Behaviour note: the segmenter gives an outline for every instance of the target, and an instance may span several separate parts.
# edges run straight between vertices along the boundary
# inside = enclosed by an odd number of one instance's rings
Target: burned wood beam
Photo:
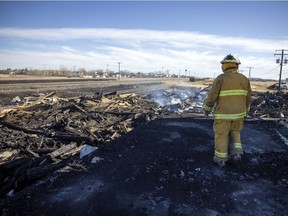
[[[26,149],[26,151],[34,157],[37,157],[35,158],[39,157],[39,155],[31,150],[28,146]]]
[[[29,162],[29,158],[27,157],[21,157],[23,158],[19,158],[12,161],[7,162],[7,163],[2,165],[0,168],[0,172],[2,173],[6,173],[14,169],[27,162],[28,160]]]
[[[83,147],[84,146],[80,146],[73,148],[68,151],[64,153],[60,156],[61,158],[61,159],[68,156],[72,156],[79,153]]]
[[[32,134],[36,134],[45,135],[45,132],[43,131],[31,129],[26,128],[19,126],[16,125],[2,120],[0,120],[0,124],[7,127],[11,129],[22,131],[26,133]]]
[[[73,103],[69,103],[69,104],[64,105],[57,108],[58,109],[63,109],[61,110],[65,109],[69,109],[71,110],[83,112],[84,114],[88,114],[88,113],[87,111],[83,109],[79,106]]]
[[[52,157],[50,158],[55,158],[63,154],[64,154],[69,151],[77,147],[77,144],[75,143],[70,143],[72,144],[65,145],[49,154]]]
[[[57,93],[56,92],[52,92],[48,94],[42,97],[41,97],[34,102],[30,104],[27,105],[25,104],[21,106],[19,106],[19,109],[27,109],[32,107],[38,104],[43,102],[44,100],[45,99],[49,97],[53,96]]]
[[[64,133],[58,133],[54,132],[54,133],[38,130],[35,130],[22,127],[16,125],[8,122],[2,121],[0,119],[0,124],[7,127],[11,129],[22,131],[26,133],[33,134],[37,134],[49,137],[53,137],[58,139],[68,141],[83,142],[83,141],[91,143],[92,142],[93,144],[93,138],[91,141],[91,138],[87,136],[82,136],[78,135],[76,136],[72,134]]]
[[[77,143],[87,142],[88,143],[94,143],[95,140],[88,136],[84,136],[76,135],[76,136],[72,134],[64,133],[54,133],[49,136],[49,137],[53,137],[58,139],[60,140],[69,141],[73,141]]]
[[[137,112],[122,112],[108,111],[96,111],[93,113],[107,114],[118,115],[122,116],[120,115],[135,115],[139,113]]]
[[[44,148],[34,149],[33,151],[38,154],[48,154],[58,149],[54,147],[55,148]]]
[[[38,167],[34,167],[26,170],[25,175],[25,181],[27,181],[36,180],[44,177],[48,175],[57,170],[58,170],[68,164],[67,163],[66,161],[65,161],[63,161],[57,164],[49,164],[45,166]]]
[[[2,163],[8,160],[10,160],[8,159],[19,153],[19,150],[17,149],[12,149],[14,150],[8,149],[10,150],[2,151],[0,153],[0,167]]]

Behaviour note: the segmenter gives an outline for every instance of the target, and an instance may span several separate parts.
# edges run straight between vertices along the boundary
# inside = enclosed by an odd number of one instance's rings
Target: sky
[[[106,70],[118,71],[119,62],[121,62],[121,70],[144,73],[162,71],[171,73],[201,77],[214,77],[222,73],[220,61],[228,54],[232,53],[238,56],[241,62],[239,70],[243,74],[252,78],[279,79],[280,65],[276,63],[276,58],[280,57],[281,51],[276,50],[287,50],[284,57],[288,58],[288,30],[287,26],[288,16],[288,1],[4,1],[0,0],[0,69],[12,68],[45,69],[57,69],[64,67],[69,69]],[[282,78],[288,78],[288,66],[283,66]]]

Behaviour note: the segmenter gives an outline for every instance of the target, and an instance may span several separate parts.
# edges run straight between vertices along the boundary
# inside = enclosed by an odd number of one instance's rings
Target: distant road
[[[89,81],[89,82],[93,81],[97,82],[102,81],[107,81],[116,80],[115,78],[103,79],[93,79],[84,78],[86,79],[76,78],[71,78],[73,79],[68,78],[64,79],[66,78],[60,79],[62,78],[56,79],[58,78],[45,78],[39,79],[31,77],[30,79],[28,78],[21,78],[11,79],[13,78],[7,79],[0,79],[0,84],[6,84],[31,83],[47,83],[54,82],[52,83],[59,82],[85,82]]]

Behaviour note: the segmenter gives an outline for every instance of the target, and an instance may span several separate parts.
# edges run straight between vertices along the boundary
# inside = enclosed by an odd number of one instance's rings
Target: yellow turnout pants
[[[242,154],[243,154],[243,152],[240,137],[240,133],[243,128],[244,119],[242,117],[241,119],[231,120],[223,120],[215,119],[214,122],[213,128],[215,136],[215,141],[214,139],[215,146],[215,150],[214,154],[218,159],[226,161],[230,155],[233,155],[237,153]]]

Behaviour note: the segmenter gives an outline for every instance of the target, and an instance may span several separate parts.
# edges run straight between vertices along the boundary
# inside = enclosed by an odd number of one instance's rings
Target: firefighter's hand
[[[210,112],[204,109],[203,112],[204,110],[204,117],[208,117]]]

